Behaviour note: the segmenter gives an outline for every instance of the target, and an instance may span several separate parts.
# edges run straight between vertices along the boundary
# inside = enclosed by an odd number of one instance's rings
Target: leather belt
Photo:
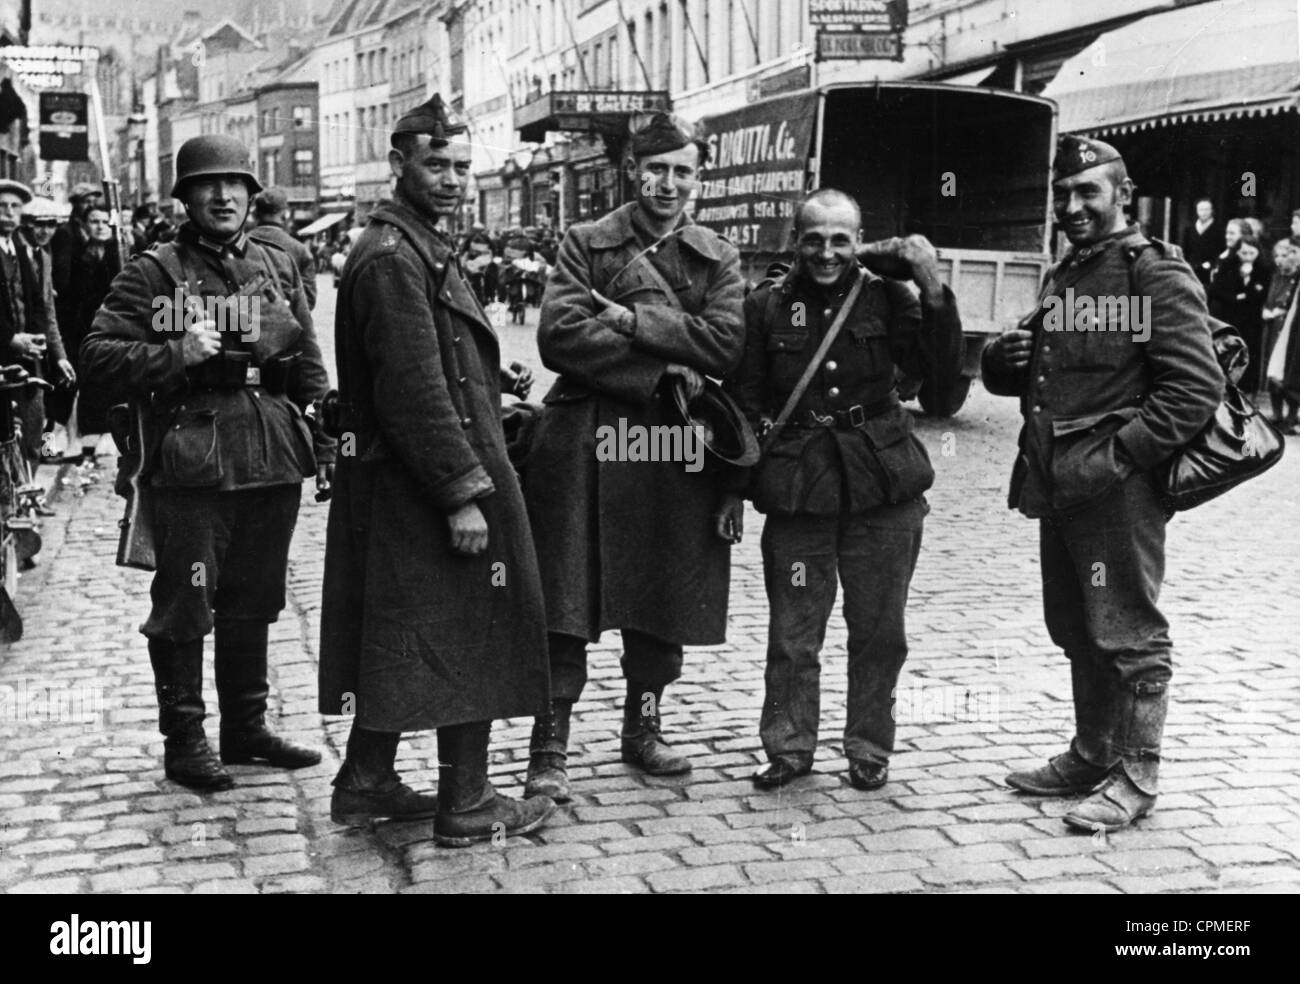
[[[834,410],[824,413],[809,409],[790,421],[791,425],[807,429],[814,429],[820,427],[845,430],[857,429],[864,425],[867,420],[889,411],[898,406],[899,402],[895,395],[873,404],[865,405],[858,404],[843,410]]]

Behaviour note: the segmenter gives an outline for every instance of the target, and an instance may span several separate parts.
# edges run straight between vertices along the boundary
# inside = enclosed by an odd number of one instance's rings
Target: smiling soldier
[[[488,779],[489,738],[493,719],[535,714],[546,706],[548,692],[541,591],[522,495],[507,455],[501,420],[502,371],[497,337],[460,269],[451,241],[439,226],[458,211],[469,182],[471,151],[464,123],[451,119],[438,95],[396,121],[389,164],[397,183],[394,198],[377,205],[344,268],[336,316],[336,351],[345,443],[337,478],[328,531],[321,635],[320,712],[354,714],[345,761],[336,779],[331,811],[336,822],[435,817],[434,839],[447,847],[528,832],[545,822],[555,805],[544,797],[523,803],[498,794]],[[401,784],[393,768],[401,732],[437,728],[440,777],[436,798]]]
[[[1009,774],[1006,782],[1023,792],[1051,797],[1096,793],[1064,814],[1065,823],[1082,830],[1117,830],[1154,809],[1172,658],[1167,622],[1157,606],[1163,575],[1166,516],[1153,470],[1200,431],[1220,403],[1224,381],[1212,347],[1205,296],[1190,267],[1162,244],[1148,239],[1124,217],[1134,189],[1119,152],[1107,143],[1073,135],[1061,135],[1053,167],[1054,209],[1071,248],[1045,278],[1037,310],[984,349],[982,376],[991,394],[1019,396],[1024,420],[1008,505],[1039,521],[1044,610],[1050,635],[1071,662],[1076,732],[1069,749],[1035,771]],[[1126,330],[1093,332],[1051,331],[1042,324],[1051,300],[1069,292],[1089,300],[1131,295],[1150,300],[1146,342]]]
[[[756,288],[744,302],[747,332],[744,357],[730,384],[742,409],[761,432],[790,407],[786,423],[772,438],[750,486],[757,510],[767,514],[761,545],[770,613],[765,698],[759,730],[770,765],[753,777],[759,789],[777,788],[811,771],[819,726],[819,655],[840,581],[844,588],[844,614],[848,629],[848,702],[844,744],[850,784],[865,791],[885,785],[895,737],[893,694],[908,650],[903,617],[928,507],[923,494],[935,480],[929,458],[895,392],[895,367],[948,389],[960,373],[961,327],[952,293],[939,280],[936,253],[922,236],[892,240],[871,251],[878,262],[883,251],[893,271],[916,281],[920,301],[902,281],[880,277],[857,263],[862,215],[852,196],[825,188],[812,194],[797,210],[793,232],[797,263],[783,279]]]
[[[672,386],[681,385],[692,400],[703,391],[705,375],[722,377],[733,369],[743,347],[742,285],[736,249],[683,214],[705,160],[706,146],[691,124],[662,112],[636,121],[630,136],[629,178],[635,183],[636,199],[595,222],[574,225],[565,236],[544,298],[538,334],[541,359],[561,376],[548,395],[526,468],[526,491],[546,596],[553,703],[533,729],[527,793],[569,798],[566,760],[570,713],[586,682],[586,646],[608,629],[621,629],[627,690],[622,733],[622,760],[654,775],[685,773],[691,762],[662,740],[659,714],[664,688],[680,676],[684,645],[714,645],[725,641],[730,545],[739,535],[740,513],[719,517],[722,489],[718,473],[691,471],[683,461],[599,460],[598,434],[677,425]]]
[[[284,607],[288,553],[305,476],[315,475],[320,489],[329,488],[334,442],[310,432],[301,410],[325,392],[328,383],[297,268],[283,250],[250,241],[242,232],[258,182],[247,166],[247,150],[232,137],[209,135],[188,139],[176,153],[177,179],[173,192],[188,213],[175,241],[143,255],[117,275],[80,351],[87,391],[108,403],[126,400],[138,404],[150,438],[142,480],[150,484],[156,561],[151,613],[142,627],[154,669],[168,777],[193,788],[223,789],[233,783],[221,763],[265,762],[288,769],[317,764],[321,755],[276,736],[266,727],[268,626]],[[215,331],[216,324],[174,310],[177,295],[186,307],[241,293],[258,308],[257,332]],[[214,632],[215,672],[221,717],[219,763],[205,740],[202,689],[204,636]]]

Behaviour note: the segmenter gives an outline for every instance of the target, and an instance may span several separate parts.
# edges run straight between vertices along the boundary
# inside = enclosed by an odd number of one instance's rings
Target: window
[[[313,111],[311,105],[295,105],[293,108],[293,122],[295,128],[308,128],[312,126],[313,120]]]
[[[263,152],[263,175],[262,180],[264,184],[273,185],[278,183],[277,179],[279,164],[279,150],[271,150]]]
[[[293,166],[293,185],[298,186],[309,185],[315,182],[315,167],[314,152],[310,149],[299,149],[294,151]]]

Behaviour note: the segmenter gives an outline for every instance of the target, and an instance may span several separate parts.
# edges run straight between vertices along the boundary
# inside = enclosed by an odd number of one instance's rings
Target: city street
[[[757,730],[762,695],[767,612],[758,547],[763,517],[748,511],[744,541],[733,553],[728,644],[688,651],[683,679],[666,692],[666,736],[695,763],[687,777],[648,779],[619,763],[622,686],[614,634],[592,651],[590,685],[575,714],[570,763],[576,798],[537,834],[458,851],[434,846],[429,821],[348,831],[329,821],[329,797],[350,722],[316,714],[316,672],[327,508],[305,489],[290,573],[290,607],[272,629],[273,727],[325,751],[321,766],[291,773],[253,766],[234,766],[235,789],[201,796],[163,778],[152,675],[139,626],[148,608],[149,575],[113,566],[121,501],[112,493],[112,455],[101,460],[100,480],[85,491],[59,488],[38,568],[22,577],[17,602],[26,619],[26,637],[0,654],[0,883],[9,892],[903,892],[1215,892],[1300,890],[1300,607],[1295,598],[1300,547],[1300,439],[1267,475],[1170,523],[1164,604],[1177,648],[1158,811],[1135,828],[1106,837],[1070,834],[1060,819],[1069,802],[1016,795],[1001,780],[1011,768],[1033,766],[1064,749],[1074,731],[1068,667],[1043,628],[1035,525],[1004,505],[1018,419],[1015,400],[990,397],[978,386],[955,419],[918,421],[938,474],[908,613],[911,652],[898,693],[899,742],[887,787],[867,794],[848,786],[840,741],[846,684],[843,619],[834,615],[823,655],[822,739],[814,774],[777,793],[757,793],[748,779],[762,759]],[[497,723],[492,744],[493,779],[506,794],[520,794],[531,720]],[[407,783],[428,790],[438,779],[435,735],[421,732],[403,741],[397,765]],[[524,360],[538,370],[537,400],[550,382],[532,347],[536,310],[526,327],[503,327],[503,358]],[[316,317],[331,369],[334,289],[324,276]],[[208,643],[208,733],[215,743],[218,722]]]

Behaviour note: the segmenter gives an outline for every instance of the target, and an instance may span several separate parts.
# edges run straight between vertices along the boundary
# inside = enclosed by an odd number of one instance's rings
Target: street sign
[[[809,0],[809,20],[814,25],[845,25],[866,29],[902,31],[908,24],[908,0]]]
[[[41,160],[86,161],[89,155],[88,122],[88,97],[85,93],[47,91],[39,93],[39,151]]]
[[[886,31],[819,31],[817,35],[817,59],[822,60],[853,59],[895,60],[900,62],[903,58],[902,34]]]
[[[36,46],[19,46],[14,45],[0,47],[0,60],[30,88],[56,88],[64,85],[66,76],[82,74],[86,70],[86,64],[95,62],[99,56],[99,48],[91,46],[52,45]]]
[[[782,72],[759,78],[751,78],[747,84],[747,100],[752,102],[772,96],[789,92],[796,92],[811,86],[811,65],[805,64]]]

